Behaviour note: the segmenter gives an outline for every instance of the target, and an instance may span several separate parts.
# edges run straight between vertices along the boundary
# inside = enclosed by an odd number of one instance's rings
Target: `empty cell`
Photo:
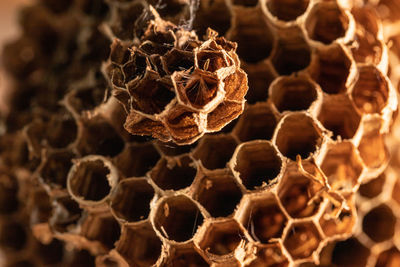
[[[70,92],[67,96],[67,102],[69,106],[70,106],[79,114],[82,112],[91,110],[97,107],[102,104],[105,98],[107,86],[105,82],[99,82],[99,83],[92,86],[83,87],[76,90]],[[102,80],[102,77],[95,77],[97,78]]]
[[[242,60],[249,63],[255,63],[268,58],[272,50],[273,44],[273,35],[265,20],[264,15],[260,8],[235,8],[236,15],[234,21],[234,25],[235,25],[229,35],[229,39],[238,43],[237,53]]]
[[[157,229],[166,239],[178,242],[184,242],[190,240],[196,232],[198,227],[203,223],[204,218],[201,212],[195,203],[187,197],[183,195],[176,196],[165,198],[160,201],[154,211],[154,216],[152,219],[154,224]]]
[[[323,196],[319,195],[323,189],[323,185],[320,184],[303,175],[301,172],[292,169],[288,169],[283,178],[278,189],[278,196],[280,199],[283,206],[289,215],[294,218],[302,218],[311,216],[315,215],[318,211],[321,204],[323,200]]]
[[[18,181],[17,181],[16,177],[7,174],[2,172],[0,172],[0,213],[1,215],[8,214],[15,212],[19,207],[18,193],[19,189]]]
[[[216,170],[218,171],[209,172],[201,178],[199,185],[198,185],[194,194],[194,198],[209,212],[211,216],[216,217],[224,217],[228,216],[233,213],[237,205],[242,197],[242,193],[240,187],[236,183],[233,176],[228,171],[224,170]],[[221,201],[222,198],[225,201]]]
[[[378,255],[377,261],[375,267],[394,267],[399,265],[400,263],[400,251],[395,247],[392,248],[382,252]]]
[[[51,185],[57,188],[65,188],[66,186],[67,176],[70,169],[72,165],[72,159],[75,158],[75,154],[69,151],[58,151],[60,152],[55,152],[48,155],[40,169],[40,177],[46,184]]]
[[[160,158],[159,154],[155,148],[152,143],[147,143],[139,144],[131,143],[126,145],[124,149],[114,160],[116,167],[122,172],[125,177],[139,177],[143,176],[154,167]]]
[[[119,254],[127,261],[129,265],[134,266],[138,266],[142,267],[146,266],[150,266],[156,263],[161,253],[161,248],[162,244],[160,240],[152,228],[149,222],[146,222],[134,227],[127,226],[123,226],[120,238],[116,245],[116,249]]]
[[[294,260],[299,259],[303,259],[308,258],[315,252],[319,245],[321,241],[321,237],[315,225],[311,222],[300,222],[292,225],[289,230],[283,242],[283,244],[287,250]]]
[[[98,156],[88,156],[75,163],[68,174],[67,185],[69,191],[78,202],[83,200],[88,201],[101,201],[107,197],[110,193],[111,187],[115,185],[118,178],[113,170],[111,170],[110,163],[103,158]]]
[[[359,183],[359,178],[363,170],[363,166],[362,161],[357,152],[357,150],[351,142],[343,141],[345,142],[336,143],[328,147],[328,151],[323,160],[321,167],[322,170],[325,174],[332,189],[337,190],[343,190],[352,191],[355,186]]]
[[[86,155],[95,154],[112,157],[117,155],[123,150],[124,146],[124,141],[114,128],[104,119],[100,117],[96,117],[89,120],[83,121],[84,128],[82,136],[78,140],[77,148],[82,155]]]
[[[183,155],[178,157],[172,158],[163,158],[159,161],[155,167],[150,173],[151,178],[157,186],[164,190],[178,190],[183,189],[191,185],[197,173],[197,165],[193,161],[188,155]]]
[[[352,90],[352,97],[357,108],[364,113],[380,113],[387,104],[389,95],[389,83],[386,79],[384,75],[374,66],[363,66],[359,68],[359,74],[358,79]]]
[[[319,148],[322,143],[323,137],[322,131],[311,117],[305,113],[292,113],[283,117],[277,127],[278,129],[274,137],[276,145],[282,154],[292,160],[296,160],[297,155],[301,156],[301,158],[306,159]]]
[[[255,187],[270,185],[276,182],[277,178],[281,171],[282,167],[282,160],[275,148],[269,141],[265,141],[257,140],[243,143],[237,147],[230,163],[230,166],[234,172],[236,172],[244,186],[249,190],[257,189]]]
[[[382,173],[382,174],[368,182],[360,185],[360,186],[358,191],[361,196],[368,198],[373,198],[377,196],[382,192],[383,188],[384,185],[386,181],[386,177],[385,173]],[[398,194],[393,193],[393,198]]]
[[[367,261],[370,254],[370,250],[363,245],[355,238],[352,238],[336,243],[333,249],[332,254],[332,263],[338,266],[349,267],[362,267],[366,266]]]
[[[231,219],[226,219],[224,220],[211,222],[204,225],[202,227],[203,234],[198,242],[198,245],[202,250],[215,255],[222,256],[227,255],[233,252],[238,246],[241,241],[245,239],[244,234],[239,224],[235,220]]]
[[[307,31],[308,36],[312,39],[326,44],[330,44],[337,39],[345,36],[349,25],[349,19],[346,13],[334,2],[321,2],[323,3],[316,4],[310,12],[307,17],[305,26]]]
[[[275,78],[276,74],[272,64],[263,61],[255,64],[251,64],[244,62],[241,66],[242,68],[247,74],[249,88],[246,97],[247,102],[251,104],[267,100],[268,96],[268,89],[270,85]]]
[[[113,195],[111,199],[111,208],[114,214],[119,219],[129,222],[134,222],[142,220],[147,219],[148,215],[150,211],[150,202],[153,198],[155,193],[151,185],[144,179],[131,178],[131,179],[122,180],[117,187],[116,191]]]
[[[29,237],[27,231],[23,225],[18,222],[12,220],[8,220],[1,223],[0,228],[0,246],[4,251],[11,250],[18,251],[23,249],[27,244]]]
[[[196,16],[193,23],[193,27],[196,31],[197,35],[200,37],[205,35],[207,30],[209,27],[218,32],[220,36],[224,36],[231,26],[231,14],[226,2],[227,1],[221,0],[204,0],[200,2],[199,8],[196,13]],[[216,17],[215,14],[220,14]]]
[[[115,243],[119,238],[121,233],[121,229],[119,223],[115,219],[109,212],[95,214],[97,213],[90,213],[84,220],[81,226],[80,236],[85,237],[87,240],[101,243],[107,251],[115,247]]]
[[[186,71],[194,67],[194,54],[190,51],[186,51],[174,48],[167,52],[163,58],[165,68],[168,69],[169,74],[171,74],[175,72],[176,71]]]
[[[208,50],[203,49],[195,53],[196,63],[196,67],[201,68],[199,69],[206,71],[213,72],[232,64],[228,64],[228,60],[227,60],[225,55],[222,51],[218,51]]]
[[[227,163],[232,156],[237,145],[236,141],[234,139],[231,135],[218,135],[210,135],[203,137],[196,148],[193,152],[193,158],[200,160],[203,166],[210,170],[225,168]],[[214,148],[218,147],[218,149]]]
[[[269,12],[280,20],[285,21],[290,21],[294,20],[298,17],[305,13],[309,5],[310,0],[268,0],[266,4],[267,7]]]
[[[396,220],[396,218],[391,209],[391,208],[383,204],[377,207],[376,207],[370,211],[364,216],[362,224],[363,230],[373,241],[378,242],[382,242],[391,238],[394,236]]]
[[[352,71],[352,60],[347,52],[344,48],[339,45],[333,45],[327,49],[318,51],[317,52],[316,60],[310,69],[311,75],[314,79],[320,86],[323,91],[328,94],[338,94],[343,93],[347,91],[347,86],[350,75]]]
[[[272,137],[277,124],[277,117],[274,113],[269,104],[265,103],[258,103],[253,105],[248,105],[243,113],[240,117],[238,122],[233,131],[234,134],[243,142],[260,139],[265,140],[270,140]]]
[[[44,129],[44,133],[46,133],[46,139],[51,147],[56,148],[63,148],[74,142],[76,140],[78,132],[78,127],[76,122],[72,115],[65,111],[59,114],[52,116],[47,125],[46,129]]]
[[[361,120],[361,116],[357,111],[352,101],[345,95],[330,95],[332,96],[325,97],[322,104],[318,119],[323,125],[326,129],[330,130],[333,134],[332,138],[336,140],[339,136],[343,139],[352,139],[358,130]]]
[[[274,195],[270,194],[264,194],[261,196],[253,197],[249,194],[242,202],[236,214],[239,214],[238,219],[250,234],[254,240],[267,244],[274,238],[281,238],[285,226],[286,226],[288,219],[281,209]]]
[[[243,266],[250,267],[255,267],[274,266],[279,267],[288,266],[289,262],[289,261],[285,255],[283,255],[281,247],[279,244],[275,243],[276,244],[257,244],[257,250],[256,255],[257,257],[250,263]]]
[[[167,267],[171,266],[178,267],[185,267],[189,266],[202,267],[208,267],[209,265],[201,255],[195,249],[192,245],[188,247],[179,247],[173,248],[168,257],[161,265],[163,267]]]
[[[291,32],[286,34],[291,37],[284,37],[278,38],[278,43],[273,52],[271,57],[272,63],[279,75],[289,75],[295,73],[304,69],[308,67],[311,61],[311,50],[309,46],[303,37],[299,29],[295,28],[296,29],[291,29]]]
[[[271,85],[270,90],[270,98],[275,106],[279,112],[290,111],[296,111],[305,110],[309,109],[312,104],[317,100],[318,96],[318,92],[317,85],[313,82],[307,78],[299,76],[295,77],[280,77]]]

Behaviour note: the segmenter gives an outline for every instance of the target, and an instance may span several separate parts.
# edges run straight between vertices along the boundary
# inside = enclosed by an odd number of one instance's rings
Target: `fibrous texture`
[[[394,19],[381,10],[395,10],[391,1],[368,3],[364,1],[287,1],[261,0],[167,1],[93,0],[57,1],[43,0],[23,12],[23,36],[4,48],[4,64],[13,82],[10,86],[9,112],[3,116],[6,129],[1,139],[0,170],[4,170],[0,187],[0,246],[4,254],[4,266],[15,266],[17,260],[37,267],[46,264],[72,266],[81,260],[84,266],[387,266],[395,264],[399,253],[394,236],[397,232],[397,161],[389,162],[390,151],[398,147],[396,138],[392,137],[388,148],[384,140],[396,127],[397,96],[392,81],[397,85],[398,72],[395,64],[396,44],[389,50],[385,40],[390,39],[395,43]],[[36,253],[38,246],[54,251],[51,263],[47,253]]]

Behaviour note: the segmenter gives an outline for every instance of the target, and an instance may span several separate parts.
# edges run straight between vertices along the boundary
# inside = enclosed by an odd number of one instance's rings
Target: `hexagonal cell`
[[[281,209],[274,195],[268,193],[261,195],[248,195],[244,198],[237,211],[236,215],[241,224],[245,227],[252,237],[253,239],[262,243],[268,243],[275,238],[281,238],[284,228],[287,223],[287,218]]]
[[[256,247],[257,248],[256,257],[251,263],[243,265],[246,267],[263,267],[267,266],[280,267],[288,266],[289,262],[286,256],[282,254],[282,250],[279,244],[257,244]]]
[[[121,233],[121,229],[119,224],[111,214],[108,211],[103,213],[89,213],[82,223],[80,231],[80,235],[84,237],[90,241],[95,241],[99,242],[108,250],[112,249],[119,238]]]
[[[266,5],[270,13],[276,17],[280,20],[285,21],[291,21],[302,15],[307,9],[310,1],[308,0],[268,0]]]
[[[224,36],[231,26],[231,14],[225,0],[208,0],[204,1],[204,0],[200,2],[199,8],[196,13],[196,16],[193,22],[193,28],[196,29],[197,36],[204,36],[206,33],[208,27],[212,28],[220,34],[220,36]],[[219,16],[215,16],[215,14],[219,14]]]
[[[300,222],[292,225],[291,226],[283,242],[283,244],[287,250],[294,260],[298,259],[302,259],[309,258],[315,252],[319,245],[321,241],[321,237],[315,225],[311,222]]]
[[[119,240],[116,245],[116,249],[118,252],[130,265],[143,267],[146,266],[150,266],[156,263],[157,260],[161,254],[162,243],[152,228],[150,223],[146,222],[135,227],[131,226],[124,226],[122,229],[121,236]]]
[[[384,184],[385,184],[386,180],[386,175],[383,173],[376,178],[366,183],[360,185],[360,186],[358,191],[361,196],[368,198],[373,198],[377,196],[382,192]],[[393,197],[397,195],[393,192],[392,198]],[[399,202],[400,204],[400,199]]]
[[[362,224],[363,230],[373,241],[377,242],[381,242],[389,239],[393,237],[395,230],[396,218],[391,209],[391,208],[384,204],[376,207],[370,211],[364,216]]]
[[[324,50],[317,51],[317,58],[310,70],[312,76],[315,80],[321,87],[324,92],[328,94],[338,94],[343,93],[347,91],[347,86],[348,80],[352,70],[352,61],[350,55],[346,52],[342,46],[338,45],[334,45]]]
[[[153,223],[162,236],[170,240],[178,242],[183,242],[191,239],[196,232],[198,227],[202,224],[204,219],[203,215],[195,203],[189,198],[183,195],[179,195],[162,199],[154,210],[154,215],[152,218]]]
[[[385,76],[374,66],[363,66],[359,68],[359,76],[357,81],[352,90],[352,97],[357,108],[361,111],[365,113],[380,113],[387,104],[389,92],[389,85],[387,80]]]
[[[113,127],[104,119],[100,117],[96,117],[89,120],[83,121],[84,128],[83,133],[78,142],[77,148],[82,155],[96,154],[100,155],[113,157],[120,153],[124,147],[124,141]]]
[[[332,189],[337,190],[344,190],[351,191],[359,182],[359,177],[363,170],[363,165],[361,159],[357,153],[357,150],[351,142],[343,141],[345,142],[336,143],[328,148],[328,152],[325,156],[321,166],[322,171],[324,172]]]
[[[263,101],[267,100],[268,96],[268,88],[275,78],[277,74],[273,67],[270,63],[263,61],[254,64],[250,63],[242,62],[241,66],[243,70],[247,73],[248,78],[248,82],[249,88],[246,97],[245,97],[248,103],[252,104]]]
[[[344,37],[348,28],[350,22],[348,17],[346,13],[334,2],[323,2],[318,4],[314,5],[307,17],[305,25],[307,32],[308,36],[312,39],[321,42],[325,44],[329,44],[339,38]]]
[[[75,158],[75,154],[69,151],[57,151],[59,152],[54,152],[47,156],[43,165],[40,167],[39,174],[41,178],[46,184],[51,185],[57,188],[65,188],[66,186],[67,176],[70,169],[72,165],[72,159]]]
[[[322,131],[311,117],[305,113],[300,113],[296,112],[287,115],[282,118],[277,127],[274,138],[276,144],[281,153],[285,156],[295,161],[298,154],[304,159],[308,158],[313,153],[318,150],[318,149],[322,143],[323,136]]]
[[[111,198],[111,208],[114,214],[118,218],[128,222],[133,222],[143,220],[147,218],[150,211],[150,202],[153,198],[155,193],[153,188],[147,181],[146,179],[140,179],[132,178],[130,179],[122,180],[118,185],[115,192]]]
[[[198,185],[194,194],[194,199],[198,201],[209,212],[211,216],[216,217],[226,217],[230,215],[234,210],[242,197],[242,193],[240,187],[236,183],[233,176],[228,171],[224,170],[216,170],[218,171],[209,172],[202,177]],[[221,201],[222,198],[225,201]]]
[[[287,35],[282,35],[282,37],[278,38],[278,42],[273,51],[272,55],[271,60],[277,72],[281,75],[289,75],[304,69],[310,64],[311,60],[311,50],[308,44],[303,37],[300,29],[296,28],[288,30]]]
[[[17,179],[14,177],[5,173],[0,172],[0,214],[2,215],[6,214],[10,214],[14,212],[19,208],[20,204],[18,199],[18,195],[19,187]]]
[[[309,109],[312,104],[317,100],[318,96],[318,92],[317,85],[306,77],[298,76],[294,76],[290,77],[281,77],[274,81],[270,88],[270,98],[275,106],[279,112],[290,111],[296,111],[305,110]]]
[[[370,254],[370,250],[363,245],[355,238],[351,238],[344,241],[341,241],[335,244],[332,254],[332,263],[338,266],[349,267],[362,267],[366,266],[367,261]]]
[[[224,220],[209,222],[202,226],[202,233],[203,233],[198,241],[198,246],[205,252],[220,256],[228,255],[234,251],[242,240],[246,240],[242,229],[236,220],[230,219],[222,219]]]
[[[152,170],[149,175],[154,182],[157,186],[164,190],[178,190],[183,189],[191,185],[197,173],[197,165],[193,161],[188,155],[183,155],[178,157],[172,158],[162,158]],[[177,176],[180,179],[176,179]]]
[[[165,122],[167,127],[169,128],[169,132],[174,140],[178,140],[180,144],[181,143],[191,143],[194,138],[194,140],[201,134],[200,132],[198,122],[199,120],[197,115],[183,107],[176,107],[170,110],[170,114],[168,115]]]
[[[49,220],[49,224],[52,230],[57,233],[63,233],[69,230],[74,228],[79,222],[82,216],[82,210],[79,206],[79,204],[75,201],[68,195],[68,196],[61,197],[55,198],[52,204],[53,206],[53,212],[52,216]]]
[[[399,265],[400,263],[400,251],[395,247],[392,248],[387,250],[380,253],[377,259],[377,261],[375,265],[375,267],[394,267]]]
[[[101,202],[108,197],[111,191],[111,188],[115,186],[118,180],[117,171],[111,164],[109,161],[102,157],[98,156],[88,156],[83,158],[82,158],[72,166],[68,175],[67,182],[68,191],[75,200],[79,202],[91,201],[94,202]]]
[[[229,165],[230,167],[239,178],[243,184],[248,190],[252,190],[258,187],[268,185],[275,183],[282,169],[282,161],[275,147],[268,141],[255,140],[257,141],[252,141],[243,143],[237,147]]]
[[[185,267],[190,266],[201,267],[205,267],[209,266],[209,265],[205,259],[200,255],[192,245],[188,246],[190,247],[176,247],[172,248],[170,254],[169,252],[168,258],[160,265],[163,267],[167,267],[171,266],[178,267]]]
[[[318,211],[323,198],[321,195],[318,195],[323,188],[323,185],[320,184],[303,175],[302,173],[295,169],[297,167],[293,165],[292,168],[288,169],[284,175],[280,184],[278,188],[278,196],[280,199],[283,206],[289,215],[294,218],[302,218],[311,216],[315,215]]]
[[[242,60],[249,63],[255,63],[266,59],[271,53],[273,45],[273,36],[264,18],[264,15],[260,8],[247,8],[237,7],[234,11],[236,14],[233,25],[235,25],[230,34],[229,39],[238,43],[237,53]]]
[[[131,143],[126,145],[124,149],[114,160],[116,167],[122,172],[125,177],[138,177],[143,176],[155,166],[157,162],[160,158],[159,154],[155,148],[152,143],[147,143],[139,144]]]
[[[277,117],[273,112],[269,104],[263,103],[259,103],[247,106],[244,112],[240,117],[238,122],[233,131],[234,134],[243,142],[260,139],[267,140],[271,139],[277,124]]]
[[[318,119],[323,125],[327,129],[333,132],[333,139],[337,140],[339,135],[343,139],[352,139],[356,133],[360,125],[361,117],[354,106],[351,100],[345,95],[330,95],[332,96],[325,97],[319,114]]]
[[[0,225],[0,246],[4,251],[12,250],[17,251],[21,250],[26,246],[29,241],[29,235],[24,225],[19,222],[12,220],[3,221]]]
[[[230,135],[223,135],[219,135],[207,136],[203,137],[196,148],[193,152],[193,158],[200,160],[203,166],[210,170],[225,168],[227,163],[232,156],[237,145],[235,139]],[[218,147],[218,149],[214,148]]]

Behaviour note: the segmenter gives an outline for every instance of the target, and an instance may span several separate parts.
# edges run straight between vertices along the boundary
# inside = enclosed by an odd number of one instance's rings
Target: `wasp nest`
[[[3,60],[12,82],[9,91],[9,112],[2,117],[6,130],[0,142],[2,176],[0,186],[0,246],[6,267],[18,264],[72,266],[78,262],[86,266],[364,266],[395,266],[399,256],[396,245],[397,191],[396,163],[389,165],[389,151],[384,138],[397,127],[392,124],[397,108],[396,92],[389,77],[396,82],[395,65],[387,53],[396,53],[394,44],[389,52],[385,42],[387,29],[393,23],[382,10],[392,1],[381,1],[377,14],[375,3],[307,0],[286,1],[264,0],[165,1],[93,0],[57,1],[43,0],[22,12],[23,36],[5,47]],[[399,141],[392,138],[390,144],[394,151]]]

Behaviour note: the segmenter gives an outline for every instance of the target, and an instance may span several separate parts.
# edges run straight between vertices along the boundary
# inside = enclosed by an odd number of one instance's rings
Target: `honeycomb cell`
[[[197,243],[200,248],[207,253],[208,253],[220,256],[229,255],[227,254],[233,253],[243,239],[245,239],[243,231],[239,224],[235,220],[231,219],[224,219],[211,222],[210,221],[206,223],[202,226],[201,232],[202,234],[200,238]]]
[[[192,155],[195,159],[200,160],[203,166],[210,170],[225,168],[227,163],[232,156],[237,145],[237,143],[234,138],[230,135],[226,135],[218,134],[220,135],[207,136],[203,137],[194,151]],[[218,147],[218,149],[214,148]]]
[[[366,183],[360,185],[359,189],[358,191],[361,196],[368,198],[372,198],[376,197],[382,192],[384,185],[386,181],[386,177],[385,173],[383,173],[376,178]],[[394,200],[397,194],[393,194],[392,196]]]
[[[139,177],[143,176],[154,167],[160,158],[159,154],[155,148],[151,143],[145,143],[141,144],[129,143],[131,144],[126,144],[124,149],[114,160],[115,165],[122,173],[126,177]]]
[[[257,251],[256,256],[257,256],[251,263],[243,265],[246,267],[266,267],[264,266],[283,267],[288,266],[289,262],[289,261],[285,255],[283,255],[282,250],[279,244],[259,244],[261,245],[257,245]]]
[[[292,76],[290,77],[281,77],[274,81],[270,88],[270,98],[272,102],[279,112],[290,111],[295,111],[308,110],[319,97],[318,85],[313,82],[306,77],[298,76]]]
[[[284,239],[283,244],[287,250],[294,260],[307,258],[311,257],[318,247],[321,241],[321,237],[315,225],[311,222],[298,222],[300,223],[295,223],[291,226]]]
[[[165,198],[159,201],[156,207],[153,211],[152,221],[156,228],[161,234],[165,238],[172,241],[183,242],[190,240],[196,232],[199,225],[201,225],[204,219],[203,215],[196,204],[190,199],[183,195],[178,195]]]
[[[359,74],[358,79],[352,90],[352,97],[356,106],[361,112],[366,113],[380,113],[387,104],[389,95],[389,82],[381,72],[374,66],[363,66],[358,68]]]
[[[325,44],[329,44],[336,40],[345,36],[349,26],[350,20],[347,14],[334,2],[324,2],[315,4],[308,15],[305,23],[305,27],[308,35],[313,40],[321,42]]]
[[[272,137],[277,124],[277,117],[274,113],[269,104],[265,103],[258,103],[256,104],[247,106],[244,112],[241,116],[233,131],[233,132],[239,139],[242,142],[261,139],[262,140],[270,140]]]
[[[197,33],[200,37],[205,35],[207,30],[209,27],[216,31],[222,36],[224,36],[231,26],[231,14],[227,5],[226,1],[222,0],[204,0],[200,2],[200,6],[196,13],[196,16],[193,22],[193,27]],[[216,17],[215,14],[220,14]]]
[[[139,225],[133,226],[129,226],[125,225],[122,229],[120,238],[116,244],[116,249],[119,254],[132,266],[138,266],[142,267],[146,266],[150,266],[156,263],[161,254],[162,243],[158,237],[149,223],[146,222]]]
[[[18,199],[19,185],[15,177],[13,177],[5,173],[0,172],[0,213],[1,215],[10,214],[14,212],[19,208],[20,204]]]
[[[234,12],[236,16],[233,18],[234,22],[234,27],[230,29],[230,32],[228,38],[233,41],[238,43],[237,53],[242,60],[248,63],[255,63],[268,58],[272,50],[273,44],[273,35],[264,18],[264,16],[260,8],[253,8],[235,7]]]
[[[253,104],[258,102],[267,100],[268,96],[268,88],[275,78],[277,74],[273,67],[269,62],[262,61],[254,64],[250,63],[242,62],[242,66],[243,70],[247,73],[248,79],[249,88],[246,97],[247,103]]]
[[[118,185],[115,192],[111,198],[111,208],[114,215],[120,220],[130,222],[134,222],[142,220],[147,219],[148,215],[150,211],[150,202],[153,198],[155,193],[153,188],[145,179],[135,178],[130,179],[122,180]]]
[[[375,267],[394,267],[399,265],[400,263],[400,254],[399,250],[395,247],[392,248],[387,250],[380,253],[377,259],[377,263],[376,261]]]
[[[296,28],[291,28],[287,33],[278,38],[275,48],[272,53],[271,58],[272,63],[279,75],[289,75],[300,71],[308,67],[311,61],[311,50],[309,46],[302,36],[300,29]]]
[[[73,200],[70,196],[62,196],[54,199],[53,203],[53,212],[52,216],[49,220],[49,224],[53,231],[57,233],[62,233],[66,232],[70,229],[74,228],[79,222],[82,216],[82,210],[77,202]]]
[[[111,188],[115,186],[118,181],[118,176],[117,171],[113,165],[106,159],[100,156],[88,156],[83,158],[82,158],[72,166],[68,175],[67,182],[68,191],[75,200],[83,203],[92,204],[102,202],[110,195]]]
[[[243,143],[237,147],[233,156],[229,164],[232,170],[248,190],[253,190],[258,187],[271,185],[276,182],[282,169],[282,160],[275,147],[268,141],[255,140]]]
[[[389,239],[393,237],[395,230],[396,218],[391,209],[391,208],[384,204],[376,207],[370,211],[364,216],[362,224],[363,232],[367,234],[373,241],[378,242],[382,242]]]
[[[149,175],[156,185],[163,190],[178,190],[183,189],[191,185],[195,178],[197,173],[197,165],[193,161],[188,155],[184,155],[173,158],[162,158],[152,170]],[[179,177],[179,179],[176,178]]]
[[[40,167],[39,174],[44,183],[54,186],[56,188],[65,188],[66,186],[67,176],[70,169],[72,165],[72,159],[76,157],[75,154],[67,150],[63,151],[54,152],[47,156],[46,157],[42,166]]]
[[[280,198],[282,205],[289,215],[294,218],[302,218],[311,216],[315,215],[318,211],[323,198],[320,194],[323,189],[323,185],[314,181],[307,177],[297,170],[296,171],[296,166],[293,165],[286,171],[278,188],[278,197]]]
[[[324,98],[319,115],[318,114],[318,119],[323,125],[326,129],[331,130],[333,134],[332,138],[336,140],[340,137],[342,139],[352,139],[355,135],[359,128],[361,120],[361,116],[360,116],[351,100],[345,95],[331,95]]]
[[[262,243],[269,243],[272,239],[281,238],[283,230],[287,223],[288,219],[281,209],[274,195],[268,193],[260,195],[246,195],[242,201],[235,216],[239,221],[248,231],[253,239]]]
[[[296,19],[303,14],[304,14],[307,9],[309,5],[310,0],[283,0],[285,1],[277,0],[268,0],[266,3],[266,8],[267,6],[269,12],[280,20],[285,21],[291,21]]]
[[[362,267],[366,266],[367,261],[370,254],[370,250],[361,244],[356,238],[351,238],[344,241],[341,241],[335,244],[332,254],[332,263],[339,266],[348,267]]]
[[[278,125],[273,139],[275,142],[280,152],[285,156],[295,161],[298,154],[304,159],[308,158],[311,154],[316,152],[322,144],[323,138],[323,132],[312,118],[305,113],[296,112],[294,113],[288,114],[282,118]]]
[[[209,265],[206,260],[202,257],[192,245],[188,246],[190,247],[175,247],[170,250],[172,250],[169,254],[168,258],[160,265],[163,267],[173,266],[180,267],[192,266],[195,267],[205,267],[209,266]]]
[[[199,183],[196,187],[196,190],[194,194],[194,199],[198,201],[210,214],[213,217],[226,217],[233,213],[234,210],[242,197],[242,193],[240,188],[237,184],[232,175],[228,171],[224,170],[215,170],[217,171],[208,172],[201,178]],[[221,201],[222,198],[225,201]]]
[[[82,155],[86,155],[95,154],[112,157],[117,155],[123,150],[124,146],[124,141],[114,128],[104,119],[100,117],[96,117],[89,120],[85,120],[82,122],[84,126],[83,132],[78,141],[77,148]]]
[[[310,69],[311,75],[314,79],[321,87],[324,92],[328,94],[338,94],[346,92],[348,85],[353,77],[353,69],[351,56],[347,53],[349,52],[339,45],[333,45],[326,49],[317,51],[317,55],[315,61],[311,64]]]
[[[28,232],[24,225],[17,221],[13,220],[3,221],[0,225],[0,247],[5,251],[18,251],[24,248],[27,244],[29,240]]]
[[[328,182],[332,189],[337,190],[351,191],[359,182],[359,178],[363,170],[363,165],[361,159],[358,154],[356,149],[351,142],[343,141],[329,146],[328,151],[323,160],[321,167],[322,170],[328,178]]]

